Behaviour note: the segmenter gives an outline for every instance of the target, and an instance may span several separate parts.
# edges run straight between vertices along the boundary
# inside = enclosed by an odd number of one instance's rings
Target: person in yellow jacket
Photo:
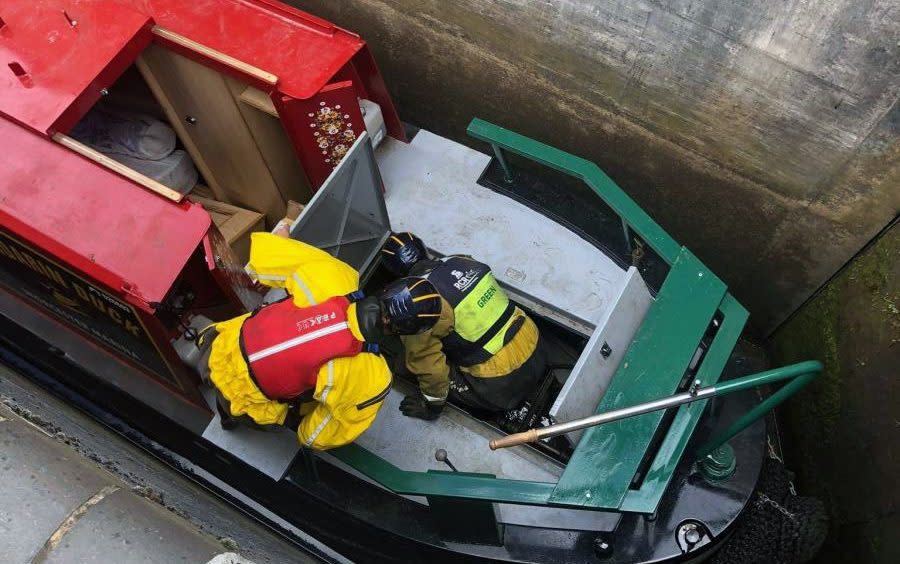
[[[325,252],[301,242],[267,233],[252,233],[248,271],[263,285],[286,289],[288,296],[285,300],[265,305],[253,312],[213,325],[200,336],[200,348],[209,347],[209,380],[216,390],[219,410],[226,428],[242,422],[260,426],[285,425],[296,429],[300,443],[308,448],[326,449],[350,443],[371,425],[390,389],[391,372],[376,346],[383,328],[379,305],[375,298],[360,299],[358,274],[353,268]]]
[[[477,409],[496,412],[514,409],[521,405],[534,390],[547,368],[538,327],[521,309],[511,302],[492,274],[489,266],[467,256],[451,256],[436,260],[430,259],[423,241],[411,233],[393,233],[382,249],[382,262],[392,274],[403,277],[388,285],[379,297],[393,331],[402,336],[406,368],[418,378],[419,394],[405,397],[400,407],[404,415],[425,419],[437,419],[447,398]]]

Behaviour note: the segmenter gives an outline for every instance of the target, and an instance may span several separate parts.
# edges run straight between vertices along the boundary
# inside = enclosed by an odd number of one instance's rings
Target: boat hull
[[[609,562],[698,561],[709,557],[734,530],[758,480],[765,453],[766,429],[761,421],[731,441],[739,459],[736,474],[724,483],[710,484],[700,478],[690,460],[682,461],[655,515],[624,514],[613,531],[604,532],[508,525],[501,528],[502,544],[453,543],[426,506],[373,485],[324,460],[297,459],[284,479],[277,482],[200,437],[194,417],[154,409],[166,398],[155,398],[145,389],[140,399],[105,376],[127,365],[6,291],[0,291],[0,356],[3,362],[197,481],[238,505],[243,504],[216,484],[223,483],[355,561],[468,560],[474,557],[499,561],[532,562],[586,561]],[[749,394],[714,403],[692,439],[699,442],[756,402]],[[710,542],[685,554],[678,544],[679,528],[690,522],[700,523]],[[758,359],[735,352],[724,377],[735,376],[757,369]],[[87,360],[86,349],[98,354]]]

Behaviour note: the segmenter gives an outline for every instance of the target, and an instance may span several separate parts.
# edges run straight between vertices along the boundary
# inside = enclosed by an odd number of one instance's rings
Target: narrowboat
[[[741,338],[749,314],[699,258],[672,238],[594,163],[473,116],[467,146],[402,122],[366,43],[356,34],[273,0],[6,0],[0,8],[0,222],[0,317],[3,360],[239,506],[247,499],[354,560],[362,561],[677,562],[706,560],[727,542],[751,503],[776,434],[765,414],[819,372],[816,361],[767,370],[764,356]],[[291,236],[324,249],[356,268],[370,293],[388,281],[379,264],[379,249],[392,230],[417,232],[437,256],[463,252],[488,263],[512,299],[535,318],[552,354],[548,371],[524,405],[500,416],[487,416],[453,405],[434,423],[401,416],[397,404],[415,385],[398,376],[373,426],[351,445],[319,453],[300,448],[294,433],[222,428],[205,386],[194,370],[197,329],[210,321],[224,320],[282,296],[257,284],[244,269],[250,232],[270,230],[289,213],[292,201],[304,205],[290,223]],[[789,382],[767,398],[758,388],[782,379]]]

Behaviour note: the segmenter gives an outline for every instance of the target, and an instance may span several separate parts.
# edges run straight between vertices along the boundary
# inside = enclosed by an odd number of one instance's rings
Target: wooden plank
[[[186,37],[166,29],[159,26],[154,26],[151,31],[156,35],[161,38],[176,44],[184,48],[201,54],[219,63],[251,76],[261,81],[274,86],[278,81],[278,77],[275,75],[201,44]]]
[[[260,213],[238,207],[222,202],[193,195],[188,196],[190,201],[200,204],[210,213],[226,240],[230,244],[243,235],[250,231],[264,216]]]
[[[183,198],[182,194],[149,177],[142,174],[104,154],[62,133],[56,133],[51,137],[56,142],[85,157],[123,176],[147,189],[175,202],[180,202]]]
[[[240,101],[276,118],[280,117],[269,95],[262,91],[247,85],[240,93],[238,97]]]
[[[200,197],[215,200],[216,198],[214,192],[207,186],[203,184],[197,183],[191,191],[190,196]]]
[[[212,69],[157,45],[152,45],[139,57],[138,66],[166,111],[171,123],[214,193],[217,199],[266,214],[268,224],[273,225],[285,215],[285,199],[282,195],[239,108],[240,103],[233,97],[223,75]]]
[[[187,131],[182,116],[178,113],[167,91],[157,76],[153,71],[147,57],[153,48],[152,44],[136,61],[135,65],[141,74],[165,114],[169,124],[175,131],[202,176],[217,199],[228,200],[223,188],[219,186],[216,176],[207,164],[203,156]]]
[[[202,205],[209,214],[227,242],[242,261],[246,262],[249,258],[250,233],[265,230],[263,214],[211,199],[193,193],[187,197],[191,201]]]
[[[300,163],[293,144],[287,134],[270,99],[267,94],[230,77],[224,77],[247,127],[254,139],[274,181],[284,201],[292,200],[307,203],[312,193],[306,174]],[[244,96],[252,90],[254,99],[264,99],[268,104],[271,112],[264,110],[260,111],[259,105],[247,105]]]

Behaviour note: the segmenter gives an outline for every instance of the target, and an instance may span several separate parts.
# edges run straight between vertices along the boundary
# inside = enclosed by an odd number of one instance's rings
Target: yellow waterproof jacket
[[[452,305],[442,298],[442,306],[439,319],[430,331],[420,334],[402,337],[405,351],[405,361],[407,369],[417,376],[420,391],[430,401],[446,400],[449,390],[449,378],[450,368],[443,350],[441,339],[447,336],[454,328],[454,315]],[[506,376],[523,365],[536,350],[539,334],[537,326],[521,309],[516,307],[512,318],[524,317],[525,321],[514,337],[489,359],[482,364],[459,368],[476,378],[498,378]]]
[[[371,425],[390,387],[391,373],[383,356],[367,353],[362,353],[352,357],[334,358],[320,368],[313,398],[315,402],[313,409],[304,415],[298,429],[298,438],[304,446],[317,449],[327,449],[350,443]],[[298,308],[313,305],[334,296],[345,295],[358,289],[359,275],[354,269],[325,252],[304,243],[266,233],[252,233],[249,272],[266,286],[285,288]],[[253,382],[239,347],[240,328],[249,313],[215,325],[218,335],[213,342],[209,359],[210,379],[229,403],[232,416],[247,415],[260,425],[283,424],[288,410],[287,404],[266,398]],[[363,340],[356,322],[355,304],[351,304],[348,321],[351,330],[359,340]]]

